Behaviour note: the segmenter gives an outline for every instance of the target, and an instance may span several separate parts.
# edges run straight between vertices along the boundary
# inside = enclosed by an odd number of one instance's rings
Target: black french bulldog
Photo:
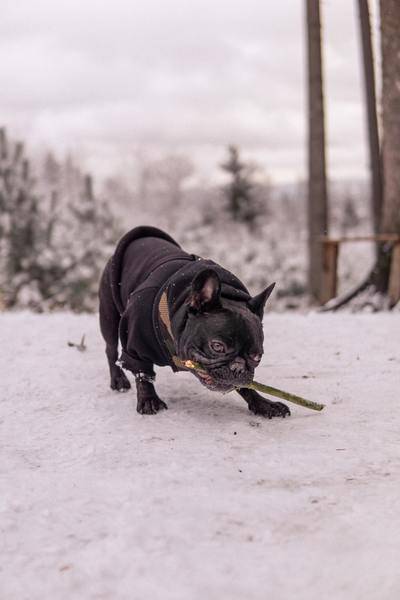
[[[263,354],[263,341],[262,320],[265,304],[275,285],[271,285],[253,298],[239,279],[216,263],[187,253],[166,233],[153,227],[137,227],[126,234],[120,241],[113,256],[105,267],[100,284],[100,328],[106,343],[106,350],[111,376],[111,388],[120,391],[129,390],[130,384],[122,368],[131,371],[135,376],[137,391],[137,411],[142,414],[154,414],[168,406],[157,396],[153,383],[155,378],[154,365],[169,366],[175,371],[183,369],[175,364],[174,359],[191,360],[201,364],[202,370],[191,371],[205,387],[214,391],[227,392],[236,388],[252,412],[269,418],[290,415],[287,405],[265,399],[255,391],[239,387],[250,382]],[[123,348],[118,361],[118,341]]]

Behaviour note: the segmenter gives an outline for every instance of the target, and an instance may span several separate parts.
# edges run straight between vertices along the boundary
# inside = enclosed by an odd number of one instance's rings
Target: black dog
[[[269,417],[290,415],[290,411],[284,404],[265,399],[254,391],[239,387],[250,382],[263,354],[263,335],[261,322],[265,304],[275,284],[271,285],[256,297],[251,297],[243,284],[231,273],[212,261],[188,254],[167,234],[153,227],[137,227],[125,235],[120,241],[113,256],[105,267],[100,284],[100,328],[106,343],[106,350],[111,376],[111,388],[120,391],[130,389],[130,383],[121,367],[132,372],[136,378],[137,396],[137,412],[144,414],[154,414],[167,406],[157,395],[153,383],[155,378],[154,365],[169,366],[175,371],[182,369],[175,365],[174,359],[192,360],[202,365],[202,370],[191,371],[209,390],[226,392],[236,388],[253,413]],[[121,356],[118,362],[118,341],[122,346]]]

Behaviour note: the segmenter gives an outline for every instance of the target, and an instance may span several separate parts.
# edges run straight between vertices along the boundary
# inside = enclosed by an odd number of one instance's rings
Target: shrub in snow
[[[1,261],[0,282],[1,303],[6,307],[30,308],[38,311],[55,308],[66,308],[76,310],[94,310],[97,305],[97,284],[101,270],[119,234],[106,203],[98,201],[93,194],[91,178],[82,174],[69,158],[62,166],[51,155],[46,158],[39,182],[32,175],[29,161],[25,158],[22,144],[8,142],[5,131],[1,129],[0,138],[0,257]]]

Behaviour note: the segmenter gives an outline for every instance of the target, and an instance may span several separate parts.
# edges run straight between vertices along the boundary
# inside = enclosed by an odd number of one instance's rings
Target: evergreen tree
[[[252,181],[252,167],[240,160],[238,147],[229,145],[228,150],[229,156],[227,161],[221,165],[222,169],[229,174],[231,181],[224,189],[225,194],[227,201],[226,209],[234,221],[245,223],[251,227],[254,226],[257,216],[261,213],[260,207],[255,194],[255,187]]]
[[[1,284],[3,302],[6,306],[15,304],[19,294],[29,281],[33,284],[32,289],[33,295],[37,293],[37,287],[32,280],[38,273],[37,256],[38,231],[43,227],[39,212],[38,200],[34,190],[34,180],[31,174],[29,161],[25,158],[23,145],[19,143],[13,144],[8,142],[5,131],[3,128],[0,135],[0,178],[1,246],[0,250],[3,268],[1,274],[2,279]]]
[[[97,286],[101,270],[105,263],[104,248],[105,241],[100,226],[100,219],[103,224],[105,219],[101,219],[101,206],[97,205],[94,195],[91,175],[81,177],[81,188],[78,196],[71,201],[69,207],[72,218],[70,225],[74,240],[74,268],[70,270],[67,276],[69,297],[68,303],[73,310],[91,310],[97,297]]]
[[[2,268],[0,272],[0,305],[7,307],[27,307],[38,310],[60,307],[76,310],[94,310],[97,306],[97,292],[100,273],[120,232],[105,202],[99,202],[94,195],[91,176],[84,176],[69,157],[63,166],[50,154],[45,159],[39,184],[31,175],[29,161],[25,158],[22,143],[10,144],[7,140],[5,130],[0,130],[0,256]]]

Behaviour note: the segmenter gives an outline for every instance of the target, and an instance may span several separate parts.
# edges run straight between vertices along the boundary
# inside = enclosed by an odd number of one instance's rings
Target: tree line
[[[85,174],[69,155],[61,162],[50,152],[34,169],[22,143],[8,138],[5,128],[0,128],[0,303],[2,308],[27,307],[34,310],[69,309],[76,311],[96,310],[97,306],[97,288],[100,274],[118,239],[135,222],[119,218],[111,207],[117,202],[119,194],[125,197],[127,212],[134,209],[133,192],[117,179],[108,179],[100,196],[95,194],[91,175]],[[254,166],[241,160],[237,147],[231,146],[228,150],[228,160],[220,166],[228,175],[228,183],[222,187],[221,208],[231,220],[253,229],[258,219],[266,211],[266,203],[261,201],[253,178]],[[150,162],[143,168],[139,188],[142,206],[155,199],[158,205],[157,210],[178,218],[184,196],[182,183],[194,170],[190,160],[180,156],[171,156]]]

